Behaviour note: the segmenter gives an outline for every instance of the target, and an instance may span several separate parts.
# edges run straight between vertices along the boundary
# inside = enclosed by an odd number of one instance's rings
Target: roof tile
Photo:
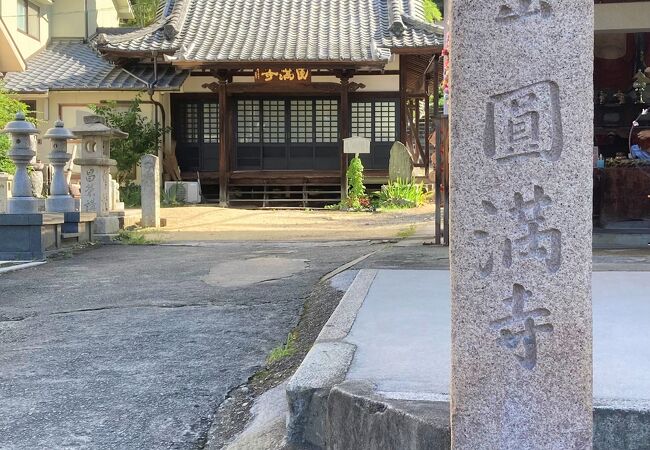
[[[120,35],[104,35],[97,42],[100,50],[110,52],[142,52],[157,51],[171,54],[181,60],[213,62],[264,62],[301,61],[380,62],[386,60],[392,48],[442,46],[441,31],[425,23],[421,0],[167,0],[168,15],[161,14],[156,23],[140,30]],[[173,26],[178,33],[172,38],[163,32],[164,26]]]

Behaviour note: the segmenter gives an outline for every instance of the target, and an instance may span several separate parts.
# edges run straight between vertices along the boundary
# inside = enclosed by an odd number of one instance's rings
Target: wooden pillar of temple
[[[228,120],[229,114],[227,96],[227,86],[229,79],[227,71],[217,71],[216,76],[218,80],[219,116],[219,204],[223,207],[228,206],[228,190],[230,167],[228,147],[230,140],[230,131],[228,125]]]
[[[350,120],[350,103],[349,99],[350,87],[350,79],[353,75],[352,70],[344,70],[337,75],[340,80],[340,105],[339,126],[341,135],[340,158],[340,172],[341,194],[341,202],[345,201],[347,198],[348,183],[347,178],[347,171],[348,161],[347,156],[344,152],[342,139],[351,137]]]
[[[399,123],[400,141],[406,145],[410,145],[407,138],[407,112],[408,108],[407,104],[408,100],[407,93],[407,67],[408,55],[400,55],[399,62],[400,67],[399,72],[399,92],[400,96],[399,113]]]

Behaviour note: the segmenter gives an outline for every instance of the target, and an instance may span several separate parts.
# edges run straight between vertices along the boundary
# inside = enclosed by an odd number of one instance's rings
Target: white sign
[[[366,154],[370,153],[370,146],[371,140],[367,138],[356,136],[344,139],[344,153],[349,154]]]

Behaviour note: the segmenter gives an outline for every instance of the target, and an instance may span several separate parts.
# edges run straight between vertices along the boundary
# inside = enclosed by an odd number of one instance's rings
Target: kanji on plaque
[[[277,69],[265,69],[259,68],[254,71],[254,76],[255,82],[263,83],[276,82],[311,82],[311,73],[309,69],[299,68],[284,68],[276,70]]]
[[[486,156],[500,163],[526,158],[541,158],[548,161],[558,161],[563,149],[563,137],[558,85],[552,81],[544,81],[490,97],[487,104],[486,125],[484,140],[484,151]]]

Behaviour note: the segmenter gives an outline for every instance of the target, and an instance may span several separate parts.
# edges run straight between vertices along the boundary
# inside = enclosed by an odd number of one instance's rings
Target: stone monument
[[[497,2],[454,0],[451,6],[451,110],[451,192],[452,374],[451,397],[452,447],[459,450],[504,449],[592,449],[592,330],[591,291],[593,80],[594,0],[501,0]]]
[[[119,218],[110,214],[110,168],[116,166],[116,162],[110,158],[110,147],[112,139],[124,139],[128,137],[127,133],[106,126],[104,119],[98,116],[85,116],[83,125],[72,129],[73,134],[82,139],[80,157],[74,160],[74,164],[81,166],[81,212],[94,212],[97,216],[94,223],[94,236],[100,239],[116,234],[119,230]]]
[[[11,195],[11,185],[13,180],[13,176],[7,173],[0,172],[0,214],[6,213],[8,206],[8,201]]]
[[[389,171],[389,180],[392,182],[399,180],[406,182],[411,182],[413,175],[413,163],[409,152],[405,145],[398,141],[394,143],[390,150]]]
[[[112,211],[117,212],[124,212],[125,208],[124,202],[121,202],[120,189],[119,183],[113,178],[111,182],[112,188],[111,207]]]
[[[141,198],[142,218],[141,225],[144,227],[160,227],[160,171],[158,157],[150,154],[146,154],[141,157]]]
[[[30,122],[26,121],[24,113],[18,112],[15,117],[15,121],[8,123],[2,132],[11,135],[12,145],[11,149],[8,153],[8,157],[12,160],[16,167],[12,189],[12,196],[8,201],[7,212],[11,214],[31,214],[38,213],[39,201],[34,197],[31,179],[28,172],[27,168],[36,153],[33,149],[32,144],[31,136],[38,134],[38,130]]]
[[[52,150],[49,155],[49,160],[53,167],[53,172],[50,190],[50,195],[46,200],[46,210],[49,212],[71,212],[75,210],[75,202],[69,192],[69,188],[66,176],[64,172],[65,166],[73,156],[67,152],[67,141],[75,137],[69,130],[65,128],[62,121],[56,121],[54,128],[47,131],[44,137],[50,139],[52,144]]]

